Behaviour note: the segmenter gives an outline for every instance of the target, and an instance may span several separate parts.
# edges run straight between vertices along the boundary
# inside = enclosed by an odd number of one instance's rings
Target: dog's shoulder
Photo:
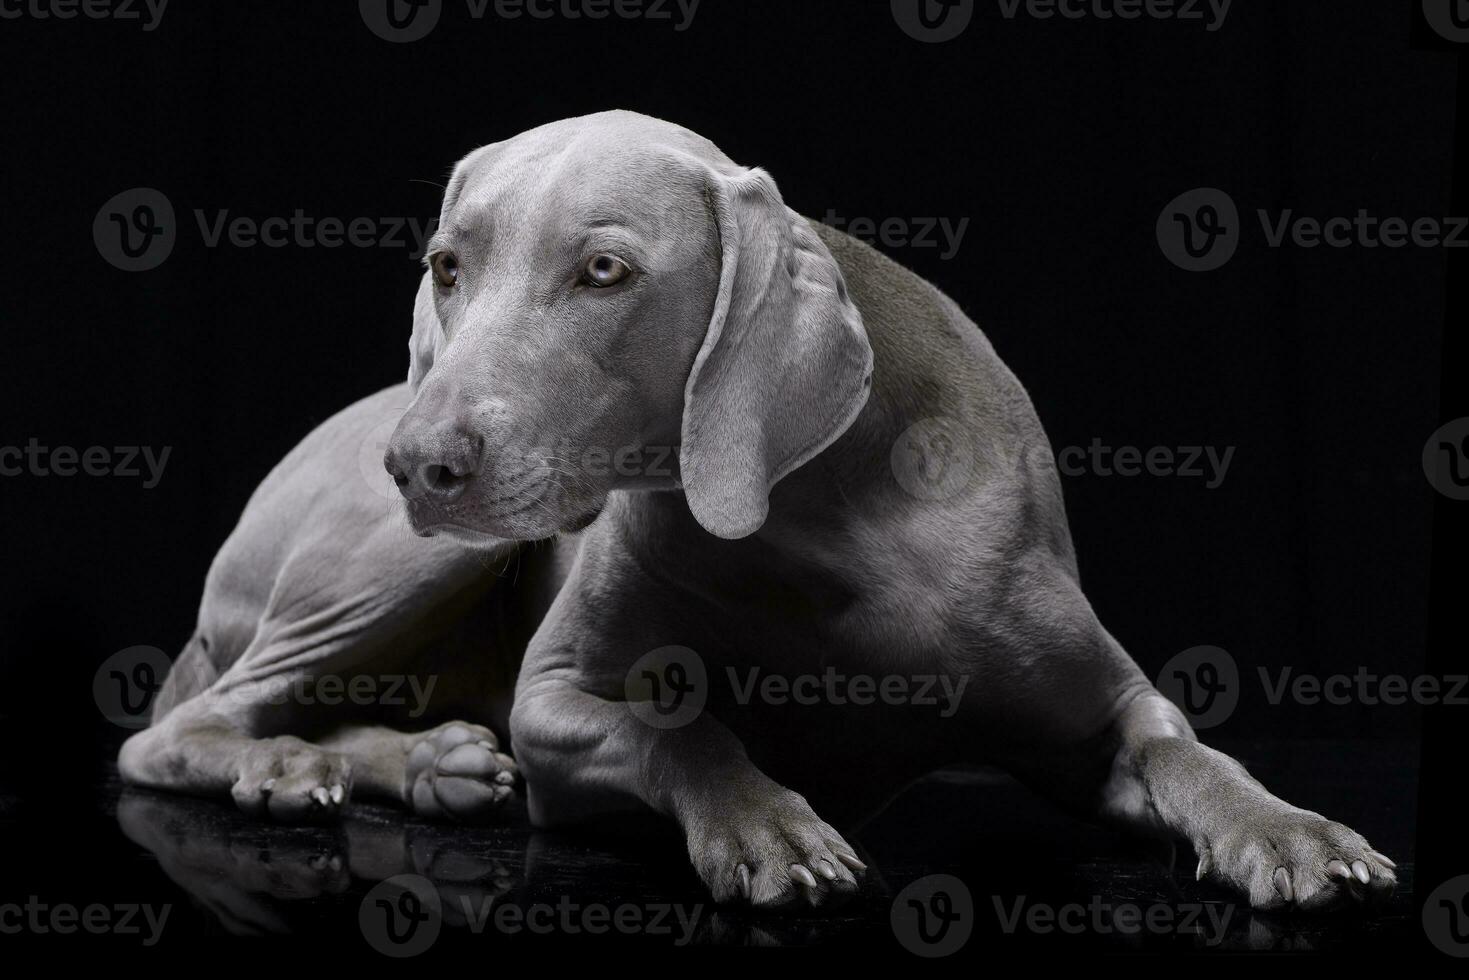
[[[858,238],[809,217],[809,223],[835,259],[853,299],[866,320],[885,322],[944,320],[963,315],[955,304],[934,285]]]
[[[874,409],[892,416],[890,423],[906,425],[927,417],[960,418],[976,428],[998,418],[1019,425],[1029,437],[1039,429],[1023,386],[1004,364],[979,326],[940,288],[859,239],[817,221],[808,219],[841,269],[846,286],[860,313],[874,352]]]

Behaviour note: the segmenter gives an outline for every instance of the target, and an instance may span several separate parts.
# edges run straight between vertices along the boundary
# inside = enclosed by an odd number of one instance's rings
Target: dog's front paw
[[[482,821],[511,797],[519,771],[511,757],[499,751],[496,736],[483,726],[460,722],[447,724],[423,734],[409,752],[406,767],[404,797],[416,814],[433,819],[449,818],[465,822]]]
[[[758,907],[778,907],[800,902],[815,906],[842,902],[858,890],[857,878],[866,868],[839,833],[820,819],[799,794],[781,789],[758,801],[728,801],[687,822],[689,852],[696,870],[718,902],[742,901]]]
[[[337,819],[349,799],[352,786],[351,764],[343,757],[291,736],[282,736],[255,741],[244,753],[238,776],[231,790],[235,802],[244,812],[286,823],[316,822]]]
[[[1291,808],[1246,816],[1238,824],[1202,849],[1197,877],[1217,879],[1246,895],[1255,909],[1272,909],[1290,906],[1306,909],[1321,909],[1346,902],[1380,898],[1390,894],[1396,884],[1395,865],[1352,829],[1308,811]]]

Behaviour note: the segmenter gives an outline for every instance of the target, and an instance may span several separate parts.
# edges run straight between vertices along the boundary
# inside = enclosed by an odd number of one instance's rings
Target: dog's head
[[[765,522],[770,486],[835,441],[861,409],[869,391],[872,356],[860,318],[834,260],[805,220],[786,207],[767,173],[735,166],[710,143],[680,127],[632,113],[609,112],[547,125],[475,151],[459,163],[448,185],[415,307],[409,376],[416,395],[389,444],[385,462],[406,497],[410,520],[417,533],[454,532],[527,540],[586,526],[615,490],[683,488],[694,517],[710,532],[729,539],[749,535]]]

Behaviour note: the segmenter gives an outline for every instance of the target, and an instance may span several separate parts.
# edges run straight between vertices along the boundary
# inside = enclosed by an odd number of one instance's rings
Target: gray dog
[[[472,152],[453,172],[415,306],[409,382],[354,405],[309,436],[264,482],[210,571],[197,630],[158,697],[153,725],[124,744],[119,769],[133,784],[232,797],[245,809],[285,821],[331,817],[354,795],[397,800],[422,815],[483,819],[524,779],[531,819],[552,826],[628,810],[663,813],[682,827],[694,867],[718,901],[828,903],[855,890],[865,867],[837,829],[878,810],[911,780],[946,763],[996,763],[1062,804],[1145,831],[1188,840],[1200,857],[1199,871],[1241,891],[1255,907],[1316,907],[1391,890],[1394,865],[1351,829],[1273,797],[1235,761],[1206,747],[1101,624],[1082,593],[1053,459],[1027,395],[972,322],[938,289],[851,238],[793,213],[766,172],[739,167],[693,132],[634,113],[612,112],[553,123]],[[408,676],[437,682],[421,699],[385,697],[375,681]]]

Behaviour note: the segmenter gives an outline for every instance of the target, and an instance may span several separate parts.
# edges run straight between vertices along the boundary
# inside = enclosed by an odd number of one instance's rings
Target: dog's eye
[[[605,253],[592,256],[586,264],[583,275],[584,280],[590,285],[600,288],[614,285],[626,278],[631,271],[627,265],[615,257]]]
[[[452,253],[440,252],[434,255],[431,260],[431,267],[434,277],[439,284],[446,288],[451,288],[456,284],[458,269],[457,261]]]

